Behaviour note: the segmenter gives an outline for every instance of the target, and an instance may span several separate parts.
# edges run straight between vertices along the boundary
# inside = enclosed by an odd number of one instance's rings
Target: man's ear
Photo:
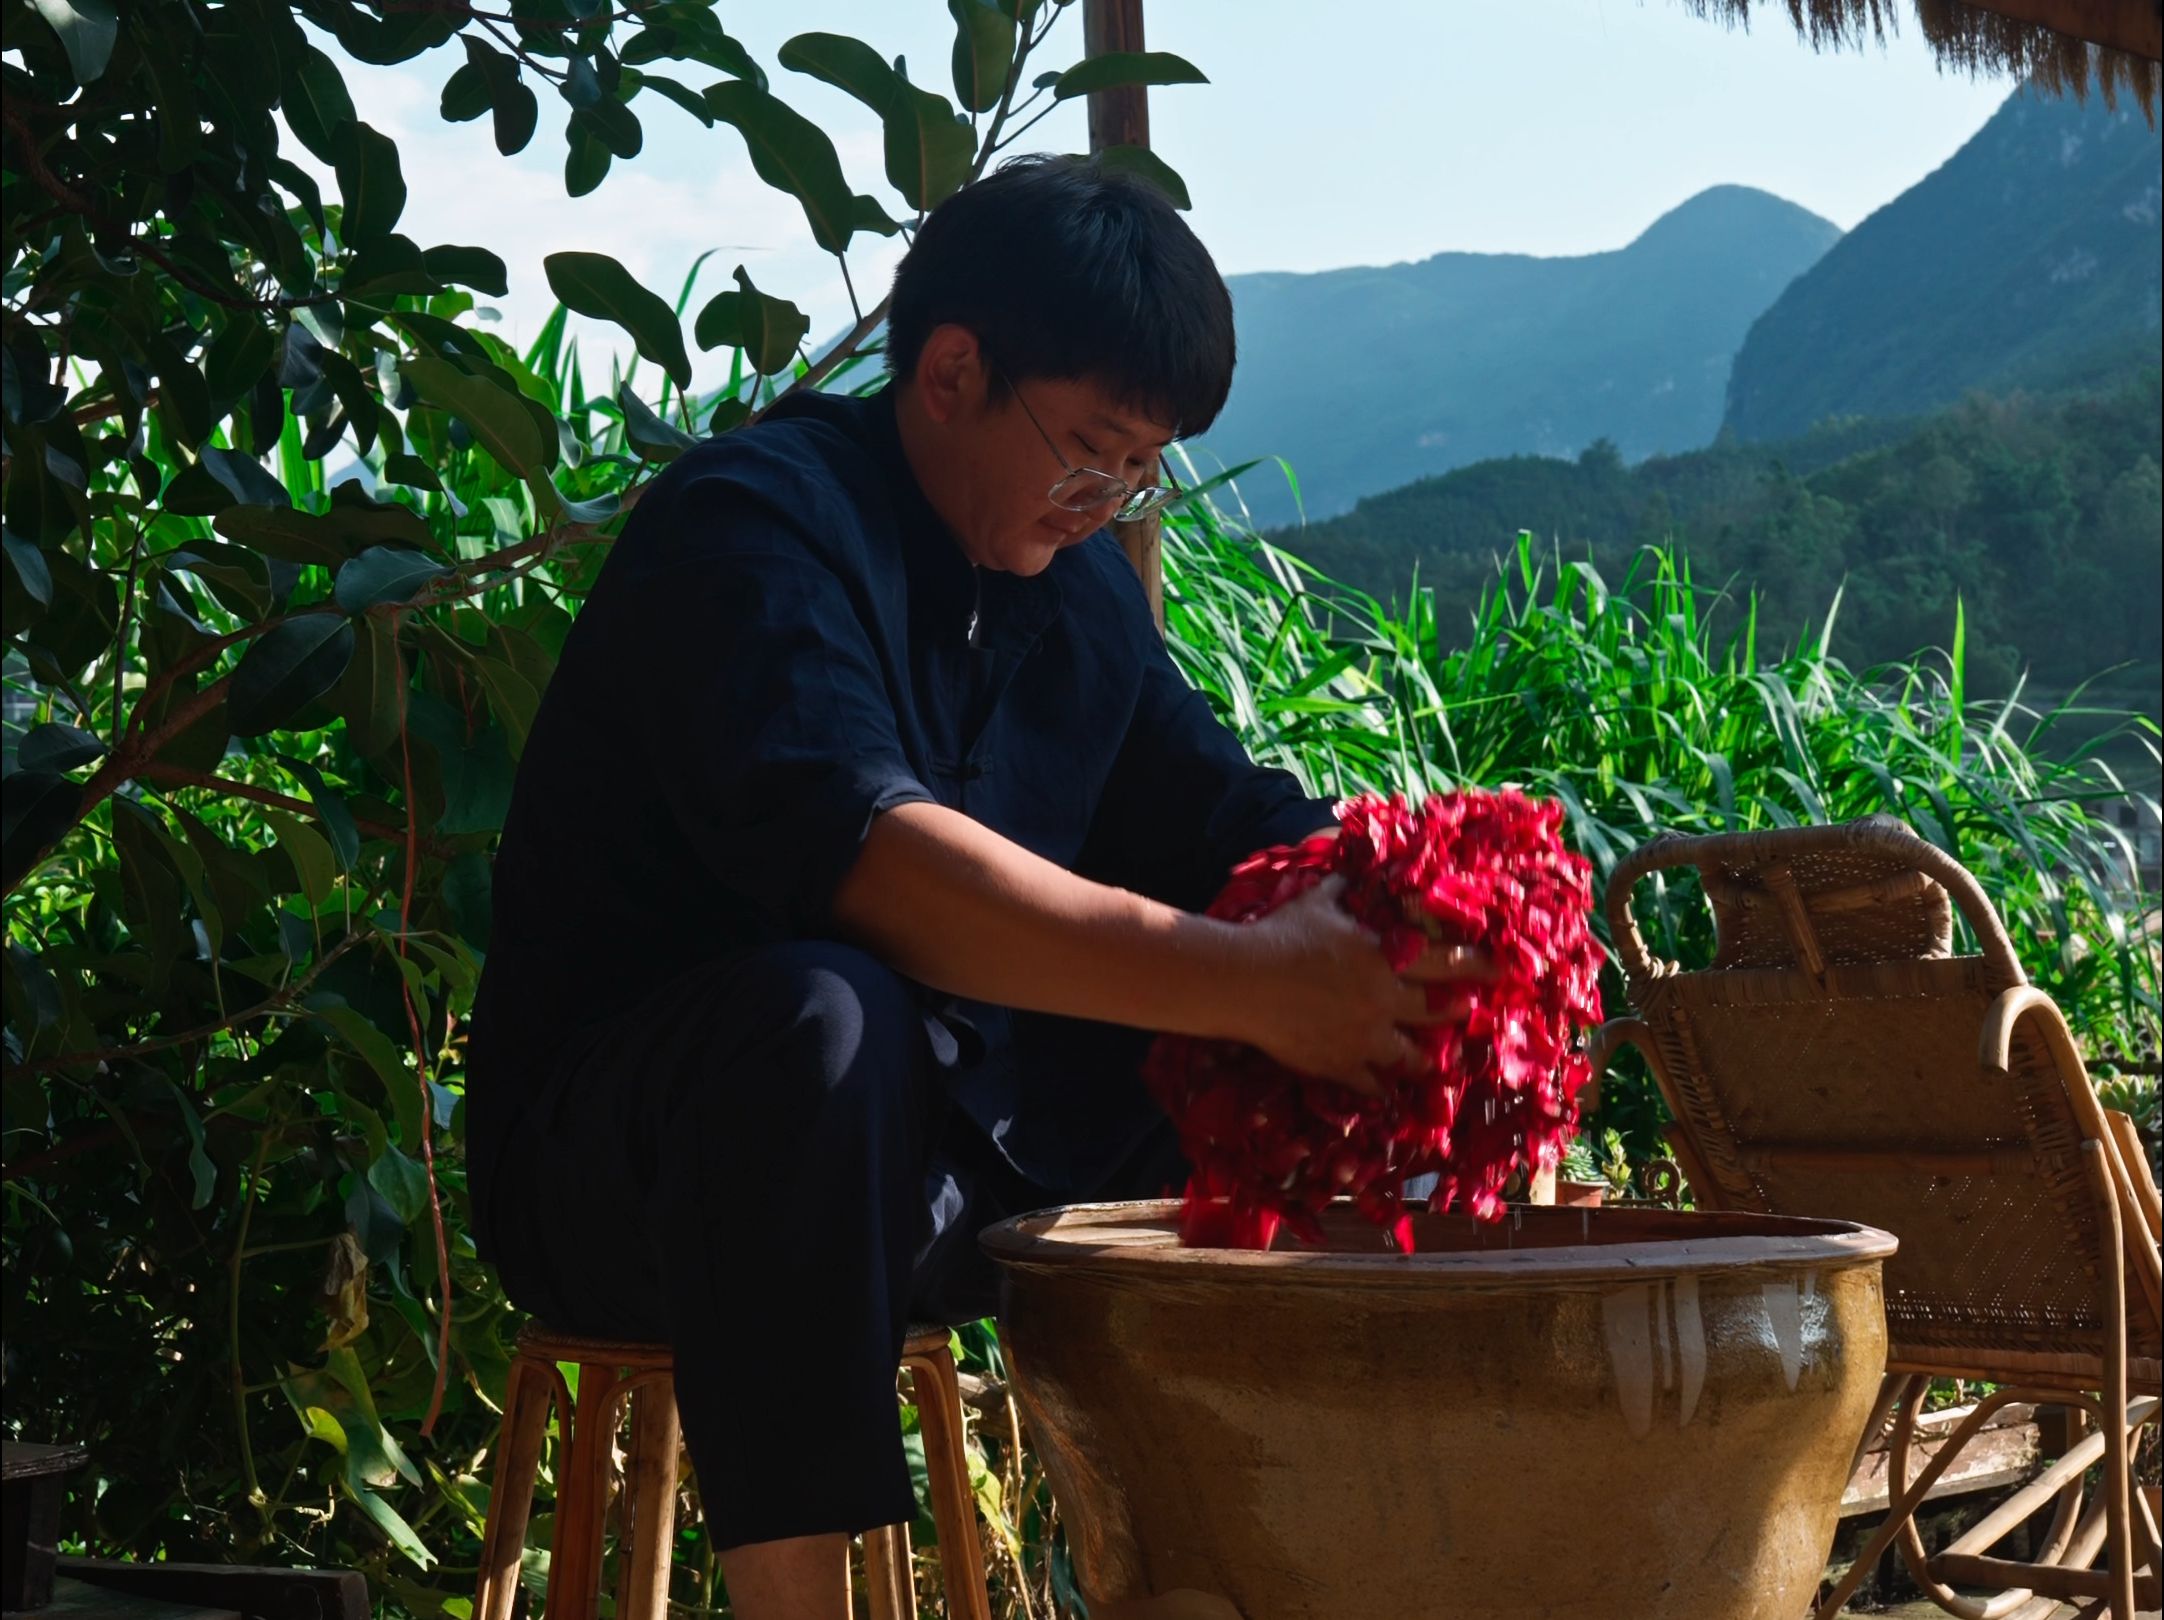
[[[982,409],[987,398],[988,371],[983,353],[975,334],[960,324],[944,323],[931,330],[920,350],[912,377],[927,416],[942,426],[969,419]]]

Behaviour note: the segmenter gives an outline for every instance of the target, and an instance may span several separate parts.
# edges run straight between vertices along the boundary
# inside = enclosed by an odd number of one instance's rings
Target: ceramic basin
[[[1060,1507],[1093,1620],[1351,1620],[1466,1615],[1491,1620],[1796,1620],[1808,1612],[1835,1530],[1839,1499],[1885,1364],[1881,1264],[1897,1247],[1889,1234],[1847,1223],[1631,1207],[1518,1209],[1492,1226],[1457,1215],[1416,1216],[1416,1255],[1400,1255],[1348,1210],[1325,1216],[1326,1247],[1263,1253],[1179,1248],[1174,1203],[1076,1206],[1006,1221],[983,1237],[1003,1271],[1001,1333],[1016,1393]]]

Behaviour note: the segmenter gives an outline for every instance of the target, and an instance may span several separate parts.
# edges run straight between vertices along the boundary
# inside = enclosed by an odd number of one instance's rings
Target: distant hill
[[[1446,253],[1419,262],[1307,274],[1274,273],[1231,276],[1241,356],[1228,408],[1204,442],[1228,463],[1281,454],[1296,470],[1309,517],[1342,513],[1360,497],[1483,458],[1525,452],[1566,456],[1605,436],[1629,459],[1705,445],[1718,429],[1731,359],[1752,321],[1839,238],[1830,222],[1761,190],[1726,185],[1700,193],[1656,221],[1627,248],[1579,257]],[[1282,478],[1258,472],[1244,482],[1258,522],[1288,522],[1297,511]]]
[[[2118,108],[2017,92],[1946,164],[1864,221],[1794,281],[1756,321],[1735,358],[1725,420],[1737,436],[1754,441],[1793,437],[1829,415],[1906,416],[1952,403],[1968,391],[2071,384],[2159,354],[2161,250],[2160,138],[2129,97]]]
[[[2164,422],[2164,376],[2153,361],[2104,391],[2053,396],[1979,397],[1920,420],[1843,420],[1782,444],[1724,443],[1630,466],[1605,442],[1571,460],[1526,456],[1487,461],[1361,501],[1351,514],[1271,537],[1327,574],[1386,599],[1403,599],[1414,580],[1434,591],[1446,632],[1471,612],[1518,529],[1529,529],[1569,557],[1591,556],[1614,579],[1641,545],[1675,539],[1683,543],[1699,578],[1760,593],[1762,642],[1794,644],[1843,592],[1833,651],[1859,665],[1905,656],[1951,638],[1957,597],[1966,605],[1972,689],[2002,693],[2023,669],[2061,690],[2116,664],[2132,665],[2113,685],[2154,715],[2164,648],[2164,476],[2158,465]]]

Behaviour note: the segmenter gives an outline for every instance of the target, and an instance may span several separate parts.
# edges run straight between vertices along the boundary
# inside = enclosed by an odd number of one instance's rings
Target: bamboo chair
[[[1895,1410],[1889,1517],[1817,1613],[1830,1620],[1895,1539],[1918,1585],[1961,1620],[2040,1620],[2064,1603],[2121,1620],[2158,1605],[2158,1523],[2130,1478],[2133,1442],[2157,1414],[2164,1287],[2160,1287],[2158,1190],[2130,1119],[2101,1108],[2059,1008],[2025,979],[2004,929],[1970,872],[1897,821],[1882,817],[1845,825],[1707,837],[1661,836],[1620,863],[1605,895],[1611,934],[1638,1017],[1610,1022],[1593,1045],[1596,1077],[1621,1044],[1640,1048],[1675,1120],[1670,1147],[1704,1207],[1850,1219],[1893,1232],[1901,1249],[1887,1265],[1888,1377],[1858,1453]],[[2088,1415],[2093,1432],[1937,1556],[1925,1553],[1914,1510],[1994,1411],[2014,1400],[2064,1405]],[[1696,869],[1714,914],[1718,946],[1710,967],[1694,972],[1650,956],[1631,910],[1641,880],[1681,868]],[[1912,1480],[1908,1474],[1917,1408],[1933,1376],[1999,1382]],[[1987,1556],[2006,1533],[2055,1500],[2054,1518],[2033,1563]],[[1956,908],[1982,954],[1954,954]],[[2102,1460],[2102,1489],[2084,1506],[2084,1473]],[[1957,1595],[1953,1583],[1998,1589],[1988,1600]]]

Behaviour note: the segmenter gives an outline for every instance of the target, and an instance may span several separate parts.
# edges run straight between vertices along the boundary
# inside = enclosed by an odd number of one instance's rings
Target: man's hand
[[[1401,975],[1392,972],[1377,940],[1344,910],[1335,879],[1252,924],[1221,922],[1075,876],[944,806],[909,804],[879,815],[833,902],[837,930],[911,978],[948,992],[1004,1005],[1254,1045],[1297,1071],[1375,1092],[1374,1069],[1404,1060],[1412,1050],[1403,1028],[1457,1016],[1456,1007],[1429,1013],[1423,982],[1481,979],[1486,964],[1462,953],[1432,952]]]
[[[1462,996],[1431,1011],[1426,984],[1480,981],[1492,971],[1477,951],[1432,946],[1401,975],[1392,970],[1377,938],[1343,907],[1344,880],[1333,877],[1242,929],[1253,964],[1228,986],[1233,1037],[1257,1047],[1296,1072],[1333,1080],[1372,1096],[1379,1090],[1374,1071],[1414,1058],[1416,1050],[1406,1030],[1464,1016]]]

